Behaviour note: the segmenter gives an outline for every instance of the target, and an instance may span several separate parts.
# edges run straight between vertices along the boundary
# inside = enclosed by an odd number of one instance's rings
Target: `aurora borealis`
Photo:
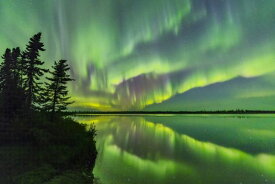
[[[38,32],[42,32],[47,51],[42,57],[47,65],[51,65],[54,61],[62,58],[68,60],[72,69],[72,76],[77,80],[70,86],[72,95],[75,101],[74,108],[94,108],[102,110],[131,110],[135,109],[174,110],[237,109],[274,109],[275,105],[275,0],[125,0],[11,0],[1,0],[0,5],[0,50],[2,54],[7,47],[24,46],[30,36]]]

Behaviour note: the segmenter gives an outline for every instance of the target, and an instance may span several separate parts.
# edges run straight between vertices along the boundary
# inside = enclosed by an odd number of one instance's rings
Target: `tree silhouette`
[[[3,61],[4,60],[2,64],[1,62],[0,69],[0,89],[3,94],[6,88],[8,84],[11,79],[12,71],[11,73],[12,64],[11,51],[10,49],[6,49],[6,50],[3,56],[2,57]]]
[[[12,116],[23,106],[24,102],[24,98],[25,96],[24,91],[20,85],[20,76],[19,78],[20,70],[19,64],[20,62],[20,49],[18,48],[14,48],[11,52],[11,49],[7,49],[2,57],[4,61],[3,62],[0,67],[0,83],[1,105],[1,111],[6,115]]]
[[[74,81],[73,80],[68,73],[70,69],[69,65],[68,65],[66,60],[58,60],[60,61],[54,63],[53,70],[54,71],[50,71],[51,77],[47,77],[48,82],[45,83],[45,91],[43,96],[44,98],[44,110],[55,113],[55,112],[59,112],[65,110],[66,110],[68,105],[73,103],[68,95],[67,83],[70,81]]]
[[[24,70],[26,77],[24,80],[24,86],[26,91],[27,99],[27,104],[26,104],[28,109],[32,109],[35,108],[36,103],[40,102],[39,101],[40,94],[39,94],[42,89],[40,79],[44,74],[47,70],[40,67],[45,63],[39,59],[40,55],[40,51],[45,51],[44,46],[44,45],[41,41],[41,33],[38,33],[31,38],[25,50],[22,55],[23,61]]]
[[[24,87],[23,85],[25,72],[24,71],[24,65],[23,61],[24,61],[22,56],[23,56],[19,47],[15,48],[14,48],[12,52],[12,59],[14,63],[16,66],[14,72],[15,77],[17,82],[18,87],[23,89]]]

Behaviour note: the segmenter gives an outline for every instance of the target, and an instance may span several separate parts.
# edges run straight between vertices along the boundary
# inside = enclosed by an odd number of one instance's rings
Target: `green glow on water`
[[[274,140],[275,127],[269,127],[269,131],[263,131],[262,128],[266,126],[266,128],[273,122],[273,118],[263,117],[240,118],[230,117],[157,117],[153,116],[149,117],[114,117],[110,116],[108,117],[95,117],[78,119],[83,123],[88,124],[95,121],[98,132],[97,143],[99,151],[99,157],[95,169],[95,175],[99,177],[103,183],[112,184],[118,183],[123,184],[153,183],[168,184],[172,183],[207,184],[230,184],[234,183],[253,184],[271,183],[275,182],[275,155],[273,155],[275,149],[264,144],[266,152],[261,152],[255,153],[246,151],[245,145],[259,144],[262,142],[252,142],[261,138],[261,140],[269,140],[270,145]],[[236,139],[231,139],[232,135],[233,129],[238,130],[237,123],[241,126],[241,131],[246,130],[250,133],[243,133],[243,137],[235,134]],[[222,139],[224,145],[219,145],[214,141],[205,141],[207,137],[213,139]],[[206,127],[215,131],[222,131],[220,135],[216,135],[212,132],[207,130]],[[198,132],[205,135],[200,137],[195,134],[191,138],[192,131]],[[237,142],[230,147],[226,146],[225,142],[231,142]],[[185,134],[178,133],[182,131],[180,128],[185,129]],[[238,141],[244,146],[243,149],[238,145]],[[173,124],[174,121],[175,125],[169,127],[165,125]],[[218,123],[224,126],[223,130],[221,126],[217,126]],[[252,139],[246,139],[245,136],[250,136]],[[192,123],[189,121],[193,121],[193,126],[188,126]],[[153,123],[162,121],[164,123]]]

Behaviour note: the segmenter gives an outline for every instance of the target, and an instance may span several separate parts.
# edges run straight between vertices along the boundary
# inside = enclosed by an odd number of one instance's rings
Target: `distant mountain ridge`
[[[203,87],[194,88],[184,93],[175,95],[175,96],[161,103],[148,106],[143,109],[144,111],[151,110],[176,111],[180,110],[197,111],[203,111],[228,110],[243,109],[260,110],[258,109],[266,110],[273,109],[275,100],[275,82],[266,81],[264,77],[260,77],[246,78],[242,77],[238,77],[228,81],[213,84]]]

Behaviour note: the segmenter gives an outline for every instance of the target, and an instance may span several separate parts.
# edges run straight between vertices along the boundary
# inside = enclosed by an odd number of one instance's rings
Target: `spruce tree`
[[[56,112],[60,112],[64,110],[66,110],[68,105],[73,103],[68,95],[67,83],[70,81],[74,81],[73,80],[68,73],[70,69],[69,65],[68,65],[66,60],[61,60],[59,61],[54,63],[53,70],[54,71],[50,71],[51,77],[47,77],[48,82],[45,83],[45,89],[44,100],[44,104],[43,106],[46,111],[54,113]]]
[[[20,83],[19,75],[20,69],[19,70],[20,56],[20,48],[16,48],[12,50],[10,49],[6,49],[5,53],[2,57],[3,61],[0,67],[0,80],[1,112],[12,117],[20,108],[22,108],[24,101],[24,90],[21,88]]]
[[[41,78],[47,70],[42,68],[42,65],[45,63],[40,60],[40,53],[41,51],[45,51],[44,46],[44,45],[41,41],[41,33],[38,33],[31,38],[25,50],[22,55],[23,61],[24,71],[26,76],[24,80],[24,86],[26,91],[27,99],[27,103],[26,105],[28,109],[33,109],[38,102],[39,104],[40,93],[42,89],[42,84],[40,81]]]
[[[14,70],[13,74],[15,79],[16,79],[18,87],[21,88],[23,88],[23,84],[24,68],[23,61],[21,51],[19,47],[12,49],[12,59],[14,67]]]
[[[12,64],[11,51],[10,49],[6,49],[6,50],[3,56],[2,57],[3,61],[0,66],[0,89],[1,93],[3,93],[7,85],[11,78],[11,66]]]

